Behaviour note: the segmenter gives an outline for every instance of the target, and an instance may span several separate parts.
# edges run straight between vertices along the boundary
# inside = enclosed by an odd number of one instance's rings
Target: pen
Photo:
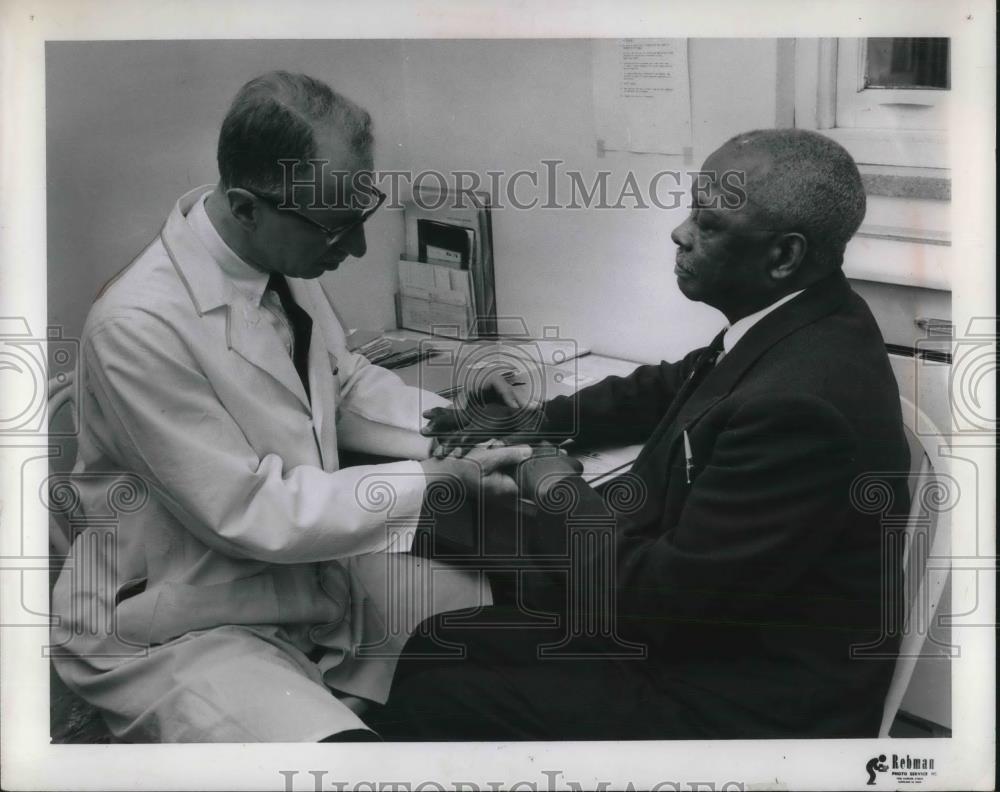
[[[517,379],[518,374],[513,370],[509,369],[502,372],[502,376],[508,384],[514,386],[525,385],[525,382]]]
[[[689,436],[686,428],[683,432],[684,451],[686,464],[686,483],[691,484],[691,473],[694,466],[693,457]]]

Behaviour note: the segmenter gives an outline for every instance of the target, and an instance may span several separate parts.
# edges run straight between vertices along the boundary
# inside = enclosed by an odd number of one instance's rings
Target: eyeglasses
[[[357,218],[337,228],[331,228],[294,209],[287,207],[284,199],[260,193],[252,189],[244,187],[246,191],[268,204],[278,211],[291,214],[307,222],[322,231],[326,237],[326,246],[331,248],[365,223],[386,200],[386,194],[372,186],[370,194],[374,199],[374,203],[363,209]]]

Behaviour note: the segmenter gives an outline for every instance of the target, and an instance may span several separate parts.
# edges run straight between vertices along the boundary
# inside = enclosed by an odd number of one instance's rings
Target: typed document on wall
[[[594,45],[594,101],[599,149],[664,154],[683,154],[691,145],[691,111],[687,45],[687,38],[627,38],[595,40]]]

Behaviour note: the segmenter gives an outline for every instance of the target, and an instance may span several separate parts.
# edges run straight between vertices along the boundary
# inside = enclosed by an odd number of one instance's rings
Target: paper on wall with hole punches
[[[689,155],[691,147],[691,109],[687,38],[626,38],[622,39],[601,39],[593,42],[594,107],[599,152],[610,150],[681,155]]]

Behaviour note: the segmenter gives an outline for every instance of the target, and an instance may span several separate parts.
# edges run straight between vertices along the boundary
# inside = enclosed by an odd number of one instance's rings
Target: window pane
[[[867,43],[867,58],[865,74],[865,88],[877,88],[949,89],[950,85],[949,52],[949,38],[868,38]]]

